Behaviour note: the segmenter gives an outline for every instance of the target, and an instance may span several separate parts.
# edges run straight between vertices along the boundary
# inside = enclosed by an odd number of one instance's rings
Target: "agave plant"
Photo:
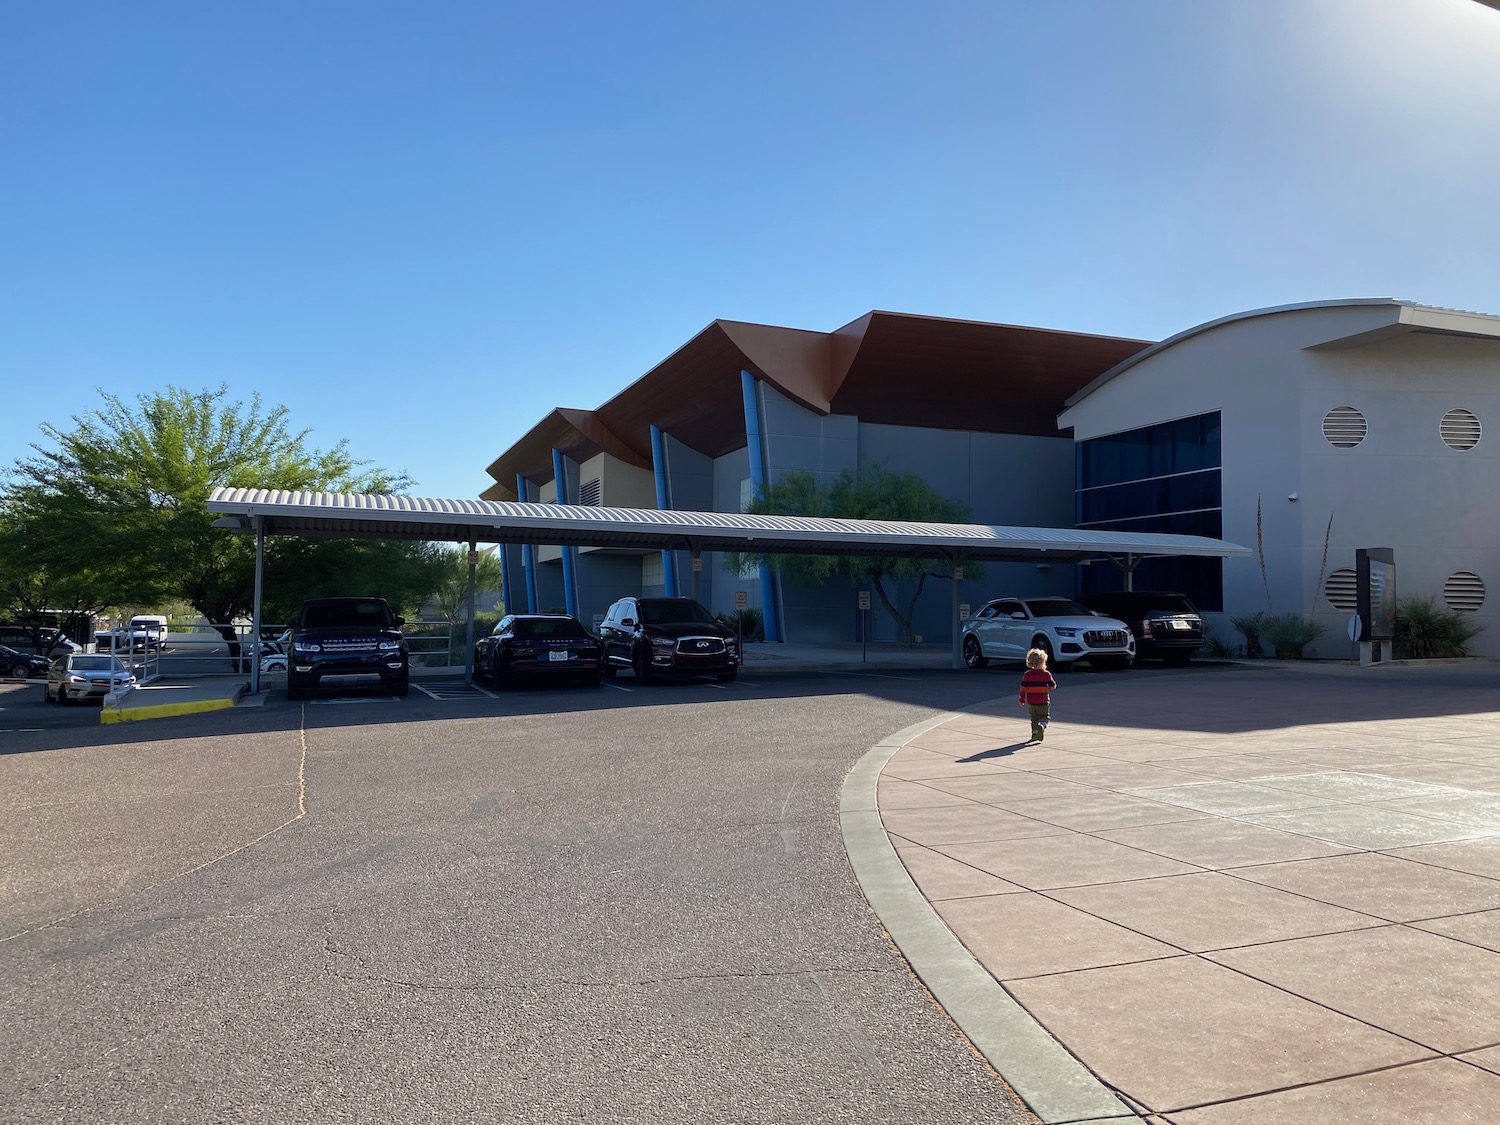
[[[1260,645],[1260,637],[1270,616],[1266,611],[1257,611],[1250,613],[1230,616],[1232,626],[1245,637],[1245,655],[1247,659],[1254,659],[1263,656]]]
[[[1306,619],[1295,613],[1266,615],[1261,627],[1261,634],[1271,645],[1277,659],[1302,659],[1304,646],[1314,642],[1327,631],[1323,625]]]
[[[1465,645],[1483,629],[1456,612],[1439,608],[1433,597],[1398,599],[1394,642],[1398,657],[1425,659],[1468,656]]]
[[[734,630],[745,643],[764,642],[764,620],[762,611],[757,607],[734,611],[724,616],[723,622],[729,629]]]

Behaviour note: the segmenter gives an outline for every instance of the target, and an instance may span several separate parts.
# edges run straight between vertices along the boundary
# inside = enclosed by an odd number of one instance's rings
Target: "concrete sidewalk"
[[[872,787],[891,868],[881,868],[879,850],[858,845],[850,854],[877,912],[947,1010],[1045,1121],[1118,1119],[1131,1111],[1156,1125],[1249,1125],[1362,1122],[1438,1123],[1500,1121],[1500,665],[1373,668],[1263,664],[1142,681],[1062,677],[1045,743],[1033,744],[1008,671],[995,677],[1007,690],[990,704],[923,724],[871,751],[862,767]],[[855,770],[845,794],[846,839],[862,814]],[[954,935],[975,972],[965,976],[941,940]],[[1083,1068],[1045,1052],[1054,1036]],[[931,911],[912,912],[918,891]]]

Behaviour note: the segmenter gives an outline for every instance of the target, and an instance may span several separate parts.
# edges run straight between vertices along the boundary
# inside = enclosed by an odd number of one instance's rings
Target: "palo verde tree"
[[[915,522],[960,523],[969,521],[969,508],[941,496],[915,473],[893,473],[879,464],[868,464],[858,472],[846,469],[832,483],[822,484],[814,474],[805,471],[791,472],[774,484],[760,490],[748,509],[750,513]],[[725,556],[726,568],[742,571],[749,564],[765,562],[775,567],[784,578],[810,585],[841,577],[853,583],[867,581],[881,605],[898,626],[903,640],[910,644],[915,606],[928,578],[952,579],[952,567],[939,560],[862,557],[744,554],[732,553]],[[914,581],[908,596],[897,605],[897,582]],[[972,562],[966,566],[969,577],[981,577],[982,570]]]
[[[253,595],[254,540],[214,527],[205,502],[215,486],[371,492],[395,492],[410,482],[352,459],[345,440],[322,452],[308,444],[308,430],[291,431],[285,406],[266,409],[257,393],[248,405],[229,401],[227,385],[194,393],[177,387],[139,396],[133,405],[102,391],[103,406],[73,418],[73,429],[42,425],[51,446],[33,444],[34,455],[17,461],[0,497],[8,548],[2,556],[7,575],[24,571],[79,583],[97,604],[151,605],[167,599],[182,599],[219,628],[238,655],[231,622],[250,613]],[[436,553],[426,545],[324,541],[309,543],[277,539],[269,542],[267,572],[280,585],[339,574],[361,582],[360,592],[379,592],[395,603],[416,601],[434,579],[425,561]]]

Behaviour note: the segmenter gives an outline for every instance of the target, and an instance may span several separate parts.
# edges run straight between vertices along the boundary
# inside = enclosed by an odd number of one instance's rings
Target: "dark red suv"
[[[647,682],[659,675],[713,674],[721,682],[734,681],[742,658],[736,635],[693,598],[648,598],[626,597],[612,604],[599,630],[604,648],[604,676],[611,677],[621,668],[630,668],[640,682]]]

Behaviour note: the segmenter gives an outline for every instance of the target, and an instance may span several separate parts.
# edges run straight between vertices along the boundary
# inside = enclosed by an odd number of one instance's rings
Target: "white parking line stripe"
[[[603,682],[603,686],[610,687],[627,693],[633,691],[634,689],[624,687],[620,685],[607,680]]]

